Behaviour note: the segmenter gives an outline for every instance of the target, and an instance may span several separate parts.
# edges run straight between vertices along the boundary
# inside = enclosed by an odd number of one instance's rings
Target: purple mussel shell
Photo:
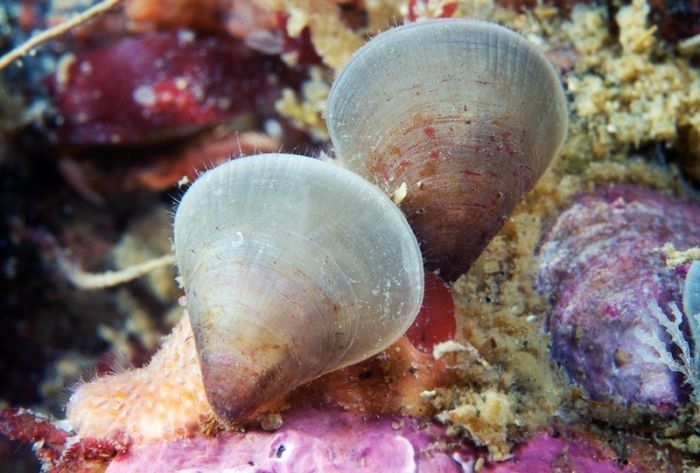
[[[676,337],[672,337],[659,319],[660,315],[668,317],[667,326],[675,325],[673,305],[681,309],[681,295],[687,265],[669,269],[659,248],[669,241],[681,250],[700,245],[700,206],[644,189],[627,186],[614,186],[577,198],[569,209],[561,214],[541,246],[538,289],[550,297],[553,307],[546,324],[552,338],[552,353],[574,383],[583,388],[591,399],[630,407],[634,405],[662,414],[672,412],[687,400],[689,388],[681,371],[671,368],[683,365],[680,344],[686,343],[686,351],[694,349],[685,320],[679,324]]]

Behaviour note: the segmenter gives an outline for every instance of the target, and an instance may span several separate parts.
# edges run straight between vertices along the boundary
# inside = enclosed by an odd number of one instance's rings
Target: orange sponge
[[[136,443],[185,437],[200,432],[205,424],[214,414],[206,398],[193,335],[187,312],[165,341],[148,365],[138,369],[102,377],[80,386],[72,396],[67,407],[67,417],[72,426],[81,437],[111,438],[126,434]]]

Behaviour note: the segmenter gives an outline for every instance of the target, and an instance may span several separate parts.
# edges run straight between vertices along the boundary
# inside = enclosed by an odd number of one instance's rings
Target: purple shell
[[[648,307],[656,303],[664,314],[672,314],[671,303],[681,308],[681,291],[687,266],[668,270],[664,257],[657,249],[669,241],[681,250],[700,245],[700,206],[680,201],[653,191],[627,186],[618,186],[599,190],[577,199],[571,208],[561,214],[544,241],[540,251],[539,290],[551,297],[552,311],[548,319],[548,328],[551,333],[553,356],[565,369],[572,381],[584,388],[591,399],[628,406],[633,403],[662,412],[671,412],[688,399],[683,375],[670,369],[668,359],[664,360],[651,346],[654,340],[666,350],[669,358],[681,364],[678,347]],[[680,328],[687,334],[687,325],[684,321]],[[692,349],[693,343],[684,342]]]

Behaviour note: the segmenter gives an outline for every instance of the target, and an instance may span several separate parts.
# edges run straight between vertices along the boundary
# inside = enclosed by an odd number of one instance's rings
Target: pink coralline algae
[[[59,115],[56,133],[57,142],[61,144],[134,144],[167,138],[255,110],[270,110],[278,92],[270,66],[258,55],[239,43],[223,42],[214,37],[199,37],[185,30],[178,32],[150,33],[124,38],[112,44],[87,50],[64,58],[58,73],[49,79],[54,105]]]
[[[206,473],[235,471],[240,472],[385,472],[454,473],[479,470],[483,473],[542,473],[554,471],[577,471],[591,473],[628,473],[657,470],[653,464],[641,470],[635,463],[620,462],[612,450],[587,433],[568,429],[562,432],[543,432],[514,449],[512,457],[503,462],[484,462],[486,452],[445,435],[444,427],[411,417],[383,417],[326,409],[304,407],[285,414],[284,425],[274,433],[255,429],[245,433],[221,432],[215,437],[198,434],[192,437],[135,445],[126,438],[112,439],[85,438],[78,440],[49,419],[25,410],[8,409],[0,411],[0,433],[12,439],[33,443],[44,470],[52,473],[101,471],[107,465],[107,473],[188,471]]]
[[[610,448],[602,446],[592,435],[573,431],[560,434],[544,432],[515,449],[511,458],[503,462],[483,462],[484,453],[468,445],[461,446],[458,452],[452,453],[448,442],[456,440],[444,436],[444,429],[429,423],[406,417],[376,419],[347,412],[303,408],[290,415],[281,429],[275,432],[251,431],[244,434],[227,432],[214,437],[197,436],[193,438],[148,444],[117,456],[107,469],[107,473],[191,471],[206,473],[227,471],[248,472],[382,472],[457,473],[477,470],[486,473],[542,473],[556,471],[577,471],[591,473],[628,473],[645,471],[633,464],[621,465]]]
[[[619,462],[611,450],[600,445],[591,435],[578,432],[569,432],[563,435],[558,435],[544,431],[536,437],[517,447],[513,452],[513,457],[509,460],[504,462],[487,464],[478,471],[482,473],[541,473],[558,472],[615,473],[633,473],[648,471],[630,463],[624,465]]]
[[[660,247],[669,242],[681,251],[700,244],[700,206],[647,190],[625,186],[602,189],[577,199],[570,209],[561,214],[543,243],[540,253],[539,289],[550,296],[552,305],[547,327],[551,333],[553,356],[564,368],[573,382],[583,388],[591,399],[628,407],[635,405],[661,413],[670,413],[685,402],[697,375],[689,352],[696,347],[690,339],[686,318],[681,311],[681,295],[687,265],[669,268]]]
[[[402,472],[417,471],[429,473],[457,473],[461,469],[429,432],[429,427],[409,418],[397,419],[371,420],[346,412],[311,409],[302,409],[289,416],[281,429],[275,432],[251,431],[244,434],[228,432],[222,433],[215,438],[202,436],[163,443],[150,444],[118,457],[110,465],[106,473],[123,473],[137,471],[163,472],[180,471],[216,472],[223,471],[260,472],[264,471],[287,472]]]

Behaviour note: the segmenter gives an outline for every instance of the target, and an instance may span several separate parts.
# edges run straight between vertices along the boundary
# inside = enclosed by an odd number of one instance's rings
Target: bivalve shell
[[[295,155],[267,154],[233,160],[203,174],[184,195],[175,218],[175,247],[208,398],[218,416],[227,423],[244,420],[263,404],[320,375],[374,355],[398,339],[409,328],[419,310],[423,293],[423,264],[417,241],[402,213],[384,193],[354,173],[328,163]]]
[[[521,36],[503,27],[482,21],[444,19],[404,25],[379,35],[356,52],[333,85],[328,102],[328,127],[337,156],[349,168],[359,173],[389,194],[406,184],[407,192],[400,205],[421,242],[428,269],[439,269],[444,279],[452,280],[464,272],[500,228],[517,202],[533,186],[562,145],[567,127],[566,100],[556,71],[544,55]]]

